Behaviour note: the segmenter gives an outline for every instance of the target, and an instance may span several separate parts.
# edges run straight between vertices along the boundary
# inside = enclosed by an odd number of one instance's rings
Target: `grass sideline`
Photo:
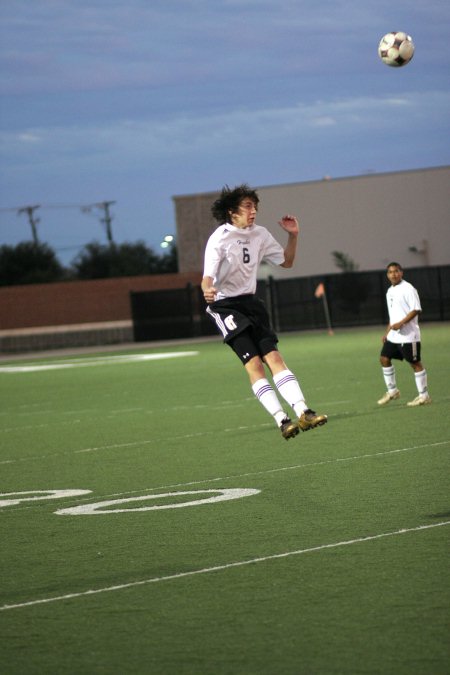
[[[405,403],[416,395],[412,369],[402,362],[395,367],[402,398],[381,409],[375,403],[384,390],[378,358],[381,332],[375,329],[282,335],[279,346],[291,369],[298,375],[310,406],[329,415],[328,425],[286,442],[251,394],[245,373],[233,353],[216,341],[117,350],[100,353],[13,358],[0,362],[1,509],[0,663],[6,664],[5,675],[27,674],[280,675],[355,673],[409,675],[448,674],[449,652],[448,629],[450,591],[448,562],[450,513],[448,501],[449,449],[449,324],[423,325],[423,359],[428,371],[433,405],[410,410]],[[51,490],[80,490],[84,493],[49,498]],[[206,499],[211,502],[183,507],[184,502]],[[155,354],[177,354],[174,358],[154,359]],[[77,506],[78,512],[57,513]]]

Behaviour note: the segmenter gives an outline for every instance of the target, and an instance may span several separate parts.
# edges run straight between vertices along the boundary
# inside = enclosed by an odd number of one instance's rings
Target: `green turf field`
[[[349,674],[436,675],[449,673],[450,539],[449,457],[450,445],[450,325],[423,325],[423,353],[433,405],[410,409],[405,404],[416,396],[413,373],[406,363],[397,363],[397,381],[403,397],[380,409],[375,402],[385,390],[378,359],[382,329],[347,330],[332,336],[323,333],[282,335],[279,346],[289,366],[298,376],[310,406],[329,415],[329,424],[286,442],[252,394],[244,370],[230,350],[217,341],[139,348],[98,354],[2,360],[0,364],[1,411],[0,496],[1,547],[0,658],[2,675],[112,675],[286,675]],[[137,358],[164,353],[169,359]]]

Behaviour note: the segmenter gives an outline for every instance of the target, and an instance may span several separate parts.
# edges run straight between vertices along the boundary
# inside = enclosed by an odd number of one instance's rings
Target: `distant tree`
[[[353,260],[349,255],[339,251],[333,251],[332,254],[334,261],[335,265],[343,272],[351,272],[358,271],[359,267]]]
[[[31,284],[36,283],[48,283],[62,280],[66,278],[67,272],[58,260],[54,251],[47,244],[33,241],[24,241],[15,246],[4,245],[0,247],[0,286]]]
[[[86,245],[71,263],[71,271],[74,278],[79,279],[90,279],[157,274],[177,271],[176,254],[170,253],[163,256],[159,256],[143,242],[117,244],[113,243],[104,245],[95,241]]]
[[[162,274],[167,273],[174,273],[178,272],[178,258],[177,249],[175,245],[169,247],[164,254],[159,256],[159,269],[158,273]]]
[[[356,274],[359,267],[349,255],[339,251],[332,251],[335,265],[344,273],[337,278],[335,283],[337,302],[341,308],[350,313],[358,315],[360,312],[361,306],[367,299],[369,295],[369,288],[366,280],[363,274]]]

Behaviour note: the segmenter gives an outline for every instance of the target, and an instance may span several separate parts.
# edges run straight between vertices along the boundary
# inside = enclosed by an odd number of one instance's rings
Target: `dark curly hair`
[[[230,221],[230,213],[235,213],[237,212],[242,201],[247,198],[251,199],[254,203],[256,208],[258,207],[259,199],[257,192],[246,184],[243,184],[232,189],[225,185],[222,190],[220,196],[213,204],[211,210],[213,217],[221,224],[223,224]]]

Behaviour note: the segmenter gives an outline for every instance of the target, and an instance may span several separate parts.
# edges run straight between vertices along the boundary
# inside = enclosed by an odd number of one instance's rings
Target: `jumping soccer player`
[[[274,419],[285,439],[296,436],[300,430],[305,431],[327,423],[327,415],[317,414],[307,406],[304,395],[295,376],[288,368],[277,348],[278,339],[270,324],[270,320],[264,303],[256,297],[257,273],[259,264],[263,261],[291,269],[295,257],[299,227],[297,217],[286,214],[278,223],[288,234],[288,242],[284,249],[264,227],[255,224],[259,198],[256,191],[244,184],[233,189],[224,187],[219,198],[212,205],[212,214],[220,224],[210,237],[206,245],[204,271],[201,287],[208,305],[207,312],[215,322],[226,343],[234,350],[246,369],[253,392],[262,405]],[[298,419],[293,422],[285,412],[274,389],[266,377],[265,366],[269,369],[276,389],[294,411]]]

